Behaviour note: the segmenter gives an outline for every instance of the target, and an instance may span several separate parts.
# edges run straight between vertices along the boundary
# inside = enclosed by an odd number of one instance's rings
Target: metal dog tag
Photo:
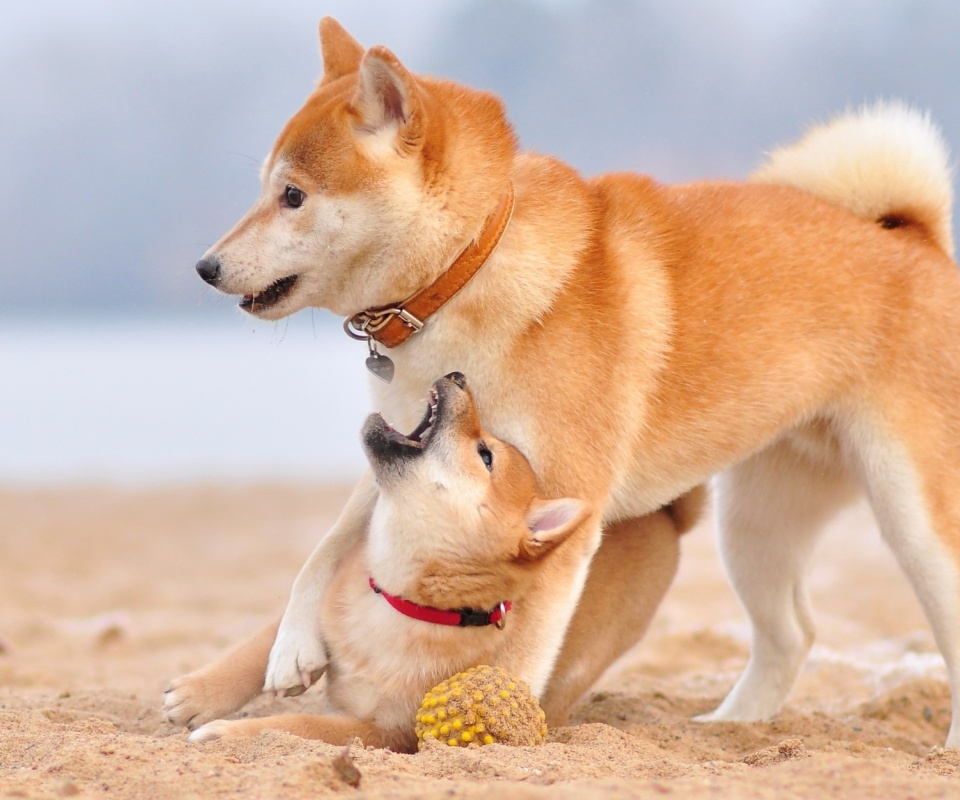
[[[391,382],[394,376],[395,368],[394,362],[388,357],[379,353],[376,347],[375,341],[372,338],[368,340],[370,353],[365,362],[367,369],[374,375],[381,380],[387,383]]]

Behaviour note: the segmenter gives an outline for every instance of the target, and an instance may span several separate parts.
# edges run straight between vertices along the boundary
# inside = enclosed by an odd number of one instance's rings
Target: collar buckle
[[[411,329],[411,335],[420,332],[424,326],[424,322],[403,307],[392,307],[381,309],[369,309],[344,320],[343,328],[347,335],[356,340],[367,340],[372,338],[389,323],[392,317],[396,317]]]
[[[414,334],[418,332],[424,327],[424,322],[420,320],[406,309],[404,308],[396,309],[397,316],[406,324],[413,329]]]
[[[490,612],[471,609],[459,609],[460,618],[459,627],[484,627],[491,624],[493,614]]]

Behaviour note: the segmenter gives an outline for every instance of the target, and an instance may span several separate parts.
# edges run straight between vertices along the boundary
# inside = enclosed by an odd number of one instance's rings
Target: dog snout
[[[221,267],[219,259],[216,255],[207,255],[198,262],[196,266],[196,270],[199,276],[208,284],[215,285],[219,282]]]
[[[457,385],[461,389],[466,389],[466,378],[462,373],[458,372],[451,372],[445,376],[445,379],[451,381]]]

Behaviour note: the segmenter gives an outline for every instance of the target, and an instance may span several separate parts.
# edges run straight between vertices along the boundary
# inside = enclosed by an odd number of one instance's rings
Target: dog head
[[[240,307],[261,318],[278,319],[307,306],[323,306],[341,315],[351,315],[366,308],[399,301],[433,280],[474,236],[507,182],[517,142],[495,97],[445,82],[412,75],[388,49],[379,46],[366,50],[332,19],[326,17],[319,26],[324,73],[319,86],[284,128],[261,169],[261,193],[253,207],[196,265],[201,278],[226,293],[242,296]]]
[[[368,553],[371,571],[380,587],[421,604],[442,608],[488,608],[505,599],[516,599],[552,554],[586,518],[588,510],[584,502],[570,498],[546,501],[538,497],[537,480],[526,458],[515,448],[482,430],[474,401],[463,376],[454,372],[432,385],[424,419],[409,435],[400,434],[377,413],[370,416],[363,429],[363,444],[381,491],[371,521]]]

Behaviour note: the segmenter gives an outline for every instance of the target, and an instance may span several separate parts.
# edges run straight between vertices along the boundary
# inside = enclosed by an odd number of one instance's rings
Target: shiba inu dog
[[[319,613],[328,654],[326,700],[336,714],[320,716],[303,714],[209,722],[193,732],[191,740],[250,735],[270,727],[343,745],[359,735],[366,744],[415,751],[414,715],[426,691],[451,675],[481,663],[497,664],[523,679],[537,672],[540,648],[530,632],[547,627],[546,605],[538,601],[545,587],[564,588],[553,573],[557,550],[587,516],[588,507],[576,498],[541,500],[531,466],[516,449],[483,431],[464,377],[455,372],[434,384],[423,420],[410,435],[401,435],[378,414],[371,415],[363,429],[364,446],[379,490],[368,531],[344,557],[321,602]]]
[[[808,558],[821,523],[860,490],[867,492],[883,534],[917,591],[946,661],[954,699],[948,746],[960,746],[960,478],[960,281],[953,258],[950,169],[942,138],[926,117],[897,105],[881,105],[840,118],[773,156],[751,181],[667,185],[626,173],[586,180],[556,159],[520,152],[500,101],[485,92],[411,73],[383,46],[365,50],[331,19],[321,24],[324,79],[282,131],[263,168],[261,194],[253,208],[197,265],[202,277],[259,317],[275,319],[313,305],[347,316],[351,333],[366,339],[374,362],[389,352],[395,379],[373,387],[378,406],[401,424],[413,426],[416,403],[436,377],[456,369],[468,374],[486,428],[525,452],[547,497],[579,497],[593,510],[558,552],[556,582],[565,588],[541,599],[552,625],[539,635],[540,660],[530,683],[555,719],[610,660],[595,644],[637,640],[625,621],[637,586],[645,587],[647,559],[639,552],[626,557],[635,579],[593,588],[595,601],[622,610],[589,625],[577,600],[591,596],[590,560],[641,539],[675,554],[676,539],[652,534],[663,504],[674,502],[671,533],[697,512],[697,487],[715,474],[724,563],[753,623],[753,651],[744,675],[709,720],[746,720],[772,717],[784,702],[813,639],[804,578]],[[366,479],[298,575],[282,622],[241,649],[253,662],[266,665],[266,690],[300,688],[327,664],[318,607],[341,559],[363,536],[376,503],[377,489]],[[223,662],[179,680],[171,690],[174,721],[202,720],[252,690],[249,683],[228,693],[216,688],[229,673]]]

